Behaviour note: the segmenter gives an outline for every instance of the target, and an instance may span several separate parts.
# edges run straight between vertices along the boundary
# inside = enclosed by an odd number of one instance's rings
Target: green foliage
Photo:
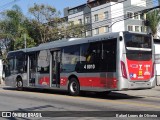
[[[82,37],[82,31],[84,31],[84,26],[82,25],[77,24],[77,25],[72,24],[72,22],[65,22],[67,21],[63,18],[60,18],[60,12],[58,11],[54,8],[48,5],[39,5],[35,4],[33,7],[29,8],[29,12],[34,16],[33,19],[29,20],[28,19],[28,24],[31,24],[26,26],[31,26],[26,28],[28,29],[30,35],[36,40],[37,44],[43,43],[55,40],[58,40],[63,38],[78,37]]]
[[[17,38],[15,44],[14,43],[14,47],[16,50],[20,49],[25,48],[25,39],[24,41],[25,37],[22,35],[21,37]],[[28,48],[33,47],[37,44],[34,42],[34,39],[32,39],[27,33],[26,38],[26,47]]]
[[[58,40],[64,38],[78,37],[82,37],[82,32],[86,30],[85,29],[84,25],[78,24],[73,24],[73,22],[67,22],[64,18],[60,18],[60,12],[55,9],[54,7],[47,5],[42,5],[34,4],[34,6],[29,8],[29,13],[33,16],[30,18],[26,18],[23,14],[19,6],[15,5],[9,10],[3,11],[5,12],[0,13],[1,18],[0,21],[0,31],[1,47],[6,49],[7,52],[12,50],[16,50],[21,49],[25,47],[25,39],[24,34],[26,35],[26,39],[27,47],[33,47],[39,44],[55,40]]]
[[[157,9],[158,10],[154,10],[146,14],[148,15],[146,17],[149,22],[149,26],[147,27],[149,27],[151,31],[155,38],[157,35],[157,27],[160,22],[160,17],[159,13],[160,11]]]
[[[85,30],[85,26],[81,24],[73,24],[72,20],[71,22],[66,23],[62,28],[61,26],[61,33],[60,34],[62,38],[66,38],[79,37],[84,37],[83,33]]]
[[[16,50],[22,48],[24,48],[24,42],[21,42],[25,40],[24,39],[22,36],[25,34],[28,34],[28,32],[26,28],[24,26],[24,20],[25,18],[21,11],[21,9],[16,5],[14,5],[11,10],[7,10],[2,13],[1,14],[1,15],[3,19],[1,19],[0,24],[1,31],[0,32],[1,44],[2,42],[4,47],[5,45],[6,51]],[[29,42],[30,44],[26,43],[29,45],[27,46],[33,46],[36,44],[33,42]],[[28,38],[26,38],[33,41],[33,39],[31,39],[28,35]]]
[[[49,41],[54,37],[53,35],[55,34],[55,30],[57,30],[57,27],[53,26],[53,24],[50,24],[56,21],[56,20],[61,18],[59,18],[60,12],[56,12],[58,11],[54,8],[48,5],[42,5],[44,4],[40,5],[34,4],[34,6],[30,8],[29,9],[30,14],[34,15],[33,16],[33,18],[29,20],[29,24],[33,27],[28,27],[28,29],[32,31],[29,32],[32,33],[33,37],[36,39],[37,43],[44,43]],[[36,33],[34,33],[35,31],[36,29]]]

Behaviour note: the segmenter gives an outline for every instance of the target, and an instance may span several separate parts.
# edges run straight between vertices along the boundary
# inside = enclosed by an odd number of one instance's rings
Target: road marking
[[[104,99],[88,98],[79,96],[69,96],[65,95],[51,94],[40,93],[38,92],[39,93],[36,92],[20,91],[21,94],[21,92],[31,94],[35,94],[33,95],[38,94],[36,95],[41,94],[45,95],[49,96],[48,95],[50,96],[53,95],[51,96],[55,95],[53,96],[65,97],[66,100],[66,98],[71,99],[71,98],[73,99],[77,99],[81,100],[90,101],[101,102],[117,104],[127,105],[131,105],[141,107],[147,107],[151,108],[160,109],[160,106],[155,105],[151,104],[146,104],[141,102],[146,102],[144,101],[140,102],[134,101],[133,102],[123,101],[112,100]],[[19,91],[7,90],[7,91],[8,93],[8,91],[11,92],[19,92]],[[149,98],[154,99],[160,99],[160,98],[149,97]],[[2,92],[6,91],[6,90],[0,90],[1,92],[4,91]],[[145,97],[147,96],[143,96],[141,97]],[[148,96],[147,97],[148,99]]]
[[[140,106],[143,107],[149,107],[153,108],[160,109],[160,106],[150,104],[146,104],[139,102],[135,101],[137,102],[120,101],[107,100],[105,99],[106,100],[102,99],[88,98],[90,99],[87,98],[79,97],[80,99],[89,101],[92,100],[90,101],[103,102],[108,102],[118,104],[131,105],[137,106],[140,107]],[[73,98],[74,98],[74,97],[73,96]],[[142,102],[143,102],[143,101],[142,100]]]

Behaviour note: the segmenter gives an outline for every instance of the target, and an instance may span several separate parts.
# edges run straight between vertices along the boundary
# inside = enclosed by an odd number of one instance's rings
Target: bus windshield
[[[151,50],[151,37],[148,35],[144,35],[134,34],[128,33],[124,35],[125,43],[127,49],[130,50],[141,50],[139,49],[144,50]]]

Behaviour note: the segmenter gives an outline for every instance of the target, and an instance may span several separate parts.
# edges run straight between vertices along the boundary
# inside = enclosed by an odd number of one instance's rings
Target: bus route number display
[[[95,64],[86,64],[85,66],[84,64],[84,69],[89,69],[87,70],[94,69],[95,69]]]

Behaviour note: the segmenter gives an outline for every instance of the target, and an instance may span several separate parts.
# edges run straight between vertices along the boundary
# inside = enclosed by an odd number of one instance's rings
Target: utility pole
[[[26,46],[24,46],[26,50],[27,46],[26,37],[26,33],[24,33],[24,44]]]

